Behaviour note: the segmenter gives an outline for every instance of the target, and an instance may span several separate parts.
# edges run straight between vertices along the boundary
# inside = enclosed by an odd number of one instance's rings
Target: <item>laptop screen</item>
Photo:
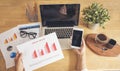
[[[52,4],[50,5],[40,5],[41,18],[42,22],[42,26],[55,27],[62,27],[77,26],[78,24],[79,18],[80,4]]]

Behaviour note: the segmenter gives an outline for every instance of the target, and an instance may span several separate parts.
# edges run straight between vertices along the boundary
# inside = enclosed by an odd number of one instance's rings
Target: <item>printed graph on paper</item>
[[[23,55],[23,63],[25,67],[25,69],[29,71],[28,69],[29,69],[33,70],[38,68],[41,67],[42,67],[48,64],[52,63],[61,59],[64,58],[60,45],[58,39],[56,35],[56,33],[52,33],[50,34],[49,34],[45,36],[32,40],[23,44],[17,46],[19,53],[20,51]]]

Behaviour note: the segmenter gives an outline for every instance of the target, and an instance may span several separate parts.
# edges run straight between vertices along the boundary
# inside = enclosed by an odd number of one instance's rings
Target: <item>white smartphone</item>
[[[71,48],[73,48],[80,49],[82,42],[83,33],[83,29],[77,28],[73,28],[73,32],[72,39]]]

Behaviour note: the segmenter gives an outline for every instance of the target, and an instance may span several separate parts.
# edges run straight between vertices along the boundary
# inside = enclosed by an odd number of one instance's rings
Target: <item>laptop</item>
[[[79,19],[80,5],[81,4],[51,4],[47,5],[41,5],[39,6],[40,10],[42,25],[42,35],[46,35],[53,32],[56,32],[58,38],[61,45],[62,49],[71,49],[71,40],[72,32],[74,27],[78,26]]]

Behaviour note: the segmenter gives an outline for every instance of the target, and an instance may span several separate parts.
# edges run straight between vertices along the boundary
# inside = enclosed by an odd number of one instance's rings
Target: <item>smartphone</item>
[[[80,49],[82,42],[83,33],[83,29],[77,28],[73,28],[73,32],[72,39],[71,48],[75,48]]]

